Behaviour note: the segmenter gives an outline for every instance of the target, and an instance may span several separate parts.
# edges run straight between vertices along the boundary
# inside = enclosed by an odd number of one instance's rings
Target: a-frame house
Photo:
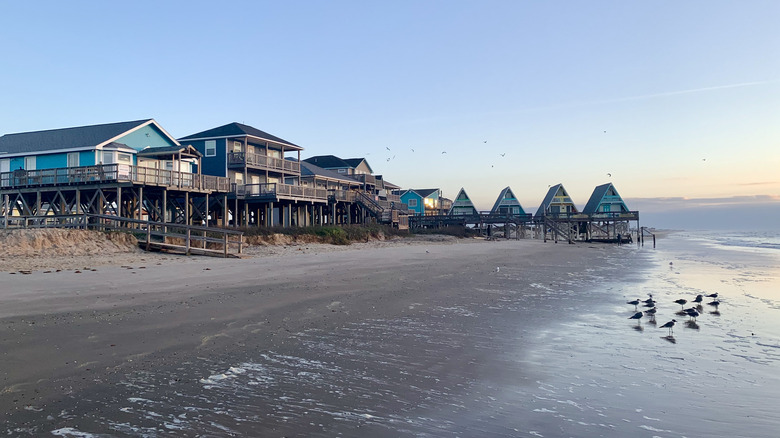
[[[452,206],[449,211],[447,215],[454,216],[468,216],[477,215],[478,213],[471,200],[465,191],[462,187],[453,201]]]
[[[510,188],[511,187],[506,187],[500,193],[491,211],[492,214],[526,215],[526,213]]]
[[[576,206],[572,201],[568,193],[565,189],[562,184],[559,183],[550,187],[545,197],[536,212],[534,218],[540,218],[546,216],[564,216],[570,214],[574,214],[579,212]]]
[[[613,214],[628,213],[629,210],[611,182],[597,186],[594,190],[583,211],[583,213],[590,215]]]

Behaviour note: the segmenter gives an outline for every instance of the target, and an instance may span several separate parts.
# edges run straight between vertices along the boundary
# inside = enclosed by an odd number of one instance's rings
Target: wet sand
[[[132,375],[143,373],[178,375],[171,382],[184,382],[194,394],[202,390],[200,381],[221,370],[209,370],[209,363],[236,362],[255,359],[262,353],[302,358],[302,338],[313,339],[381,321],[395,321],[410,317],[423,322],[448,309],[488,306],[506,300],[506,289],[523,298],[508,315],[504,310],[496,321],[467,318],[462,322],[483,330],[495,324],[502,337],[507,317],[521,337],[530,336],[567,312],[558,300],[536,292],[535,284],[553,291],[582,277],[585,270],[597,265],[609,248],[547,244],[530,240],[501,242],[463,241],[456,244],[425,244],[239,260],[196,259],[170,264],[100,268],[95,271],[67,271],[5,276],[0,301],[0,348],[3,353],[1,404],[7,421],[37,433],[68,427],[94,433],[116,433],[115,429],[88,419],[77,404],[104,399]],[[447,352],[447,360],[420,351],[420,369],[436,368],[444,379],[433,386],[459,388],[461,378],[503,374],[502,364],[486,357],[485,352],[501,353],[502,344],[494,345],[496,333],[486,330],[482,346],[464,345]],[[284,430],[294,433],[324,432],[308,423],[263,421],[247,422],[237,429],[238,433]],[[398,349],[420,349],[416,342],[403,342],[402,327],[387,327],[382,336],[399,342]],[[432,382],[419,382],[420,391],[406,403],[421,405]],[[312,394],[312,399],[328,398],[328,393]],[[360,397],[347,404],[359,409]],[[576,299],[588,301],[594,297],[582,296]]]
[[[96,271],[5,275],[0,303],[4,425],[11,436],[103,437],[108,436],[450,436],[771,437],[780,425],[771,402],[780,385],[774,368],[780,361],[780,344],[771,315],[780,309],[773,294],[778,278],[766,283],[767,273],[777,273],[775,260],[720,255],[681,241],[662,243],[657,250],[632,246],[553,244],[527,240],[435,242],[304,254],[296,248],[281,256],[234,260],[196,259],[161,265],[101,268]],[[680,322],[671,341],[660,326],[680,309],[672,300],[712,289],[720,290],[724,303],[717,315],[707,309],[696,326]],[[650,292],[659,300],[658,323],[628,320],[634,309],[625,302]],[[757,285],[763,283],[768,295],[758,295]]]

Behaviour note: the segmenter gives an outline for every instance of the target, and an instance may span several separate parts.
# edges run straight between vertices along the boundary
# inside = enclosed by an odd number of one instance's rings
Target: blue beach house
[[[583,211],[584,214],[593,215],[617,215],[625,213],[629,213],[629,210],[611,182],[597,186],[594,190]]]
[[[438,215],[440,212],[440,205],[442,198],[442,194],[440,189],[409,189],[401,193],[400,198],[402,203],[407,205],[408,210],[417,216],[430,215]]]
[[[182,145],[170,135],[153,119],[8,134],[0,136],[0,183],[4,187],[86,182],[96,179],[101,180],[108,171],[111,179],[134,178],[140,174],[154,178],[158,177],[151,169],[191,173],[197,170],[200,156],[193,148]]]
[[[506,187],[500,193],[491,211],[492,214],[526,215],[526,214],[510,187]]]
[[[466,193],[464,188],[461,188],[458,194],[453,201],[450,209],[448,213],[449,215],[460,216],[471,216],[479,214],[472,202],[470,198]]]

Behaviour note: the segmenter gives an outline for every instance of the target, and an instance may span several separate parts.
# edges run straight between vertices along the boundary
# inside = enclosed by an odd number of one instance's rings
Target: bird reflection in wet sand
[[[660,337],[663,339],[673,344],[676,344],[676,338],[675,340],[674,336],[668,335],[670,336],[666,336]]]
[[[690,320],[685,322],[685,327],[688,328],[696,330],[699,330],[700,328],[700,327],[695,320]]]

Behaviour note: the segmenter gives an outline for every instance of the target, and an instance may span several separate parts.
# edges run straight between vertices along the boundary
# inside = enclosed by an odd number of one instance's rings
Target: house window
[[[241,173],[235,173],[235,183],[238,185],[243,185],[244,181],[243,174]]]
[[[238,153],[242,152],[242,143],[238,141],[234,141],[233,144],[233,152]]]
[[[36,158],[35,156],[31,156],[29,157],[25,157],[25,167],[24,165],[25,170],[36,170]]]
[[[337,169],[338,173],[343,174],[347,173],[346,172],[346,169],[340,168],[341,169]]]
[[[132,162],[131,155],[129,154],[119,153],[117,156],[117,162],[121,164],[129,164]]]
[[[67,167],[71,168],[72,167],[78,167],[79,165],[79,155],[78,151],[73,153],[68,153],[67,156]]]
[[[10,159],[4,159],[0,160],[0,173],[6,172],[10,172]]]
[[[174,169],[174,165],[173,161],[168,160],[164,162],[165,167],[165,171],[166,170],[172,171]]]
[[[417,207],[417,199],[409,199],[408,204],[409,207]]]
[[[216,156],[216,140],[208,140],[206,141],[205,142],[205,156],[208,157],[212,157]]]

